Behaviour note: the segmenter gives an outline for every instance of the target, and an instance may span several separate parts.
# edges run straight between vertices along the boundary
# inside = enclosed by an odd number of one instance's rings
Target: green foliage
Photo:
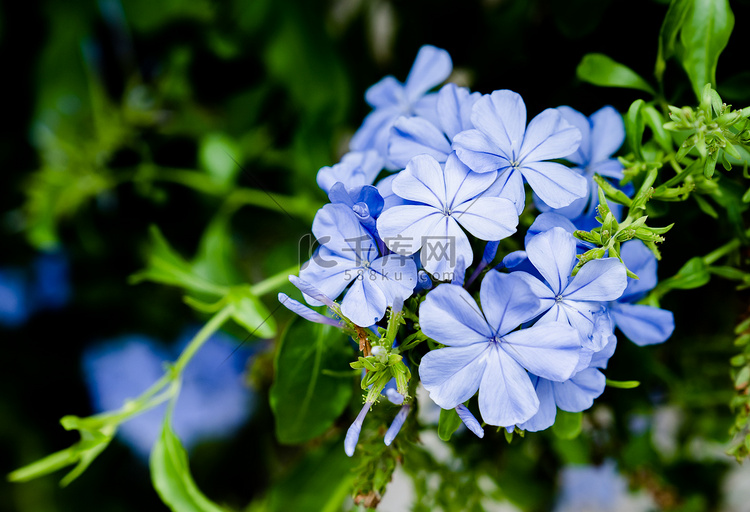
[[[562,410],[558,410],[552,429],[553,433],[558,437],[565,440],[569,440],[574,439],[580,435],[582,430],[582,422],[583,414],[582,412],[574,413],[567,412]]]
[[[441,409],[438,426],[438,435],[441,440],[448,442],[453,434],[461,425],[461,421],[455,409]]]
[[[286,444],[301,443],[323,434],[341,414],[349,402],[352,391],[351,381],[327,375],[322,370],[338,370],[346,367],[349,356],[345,334],[332,326],[312,323],[301,319],[295,319],[283,334],[274,362],[276,376],[270,391],[270,401],[276,422],[276,436],[279,441]]]
[[[152,483],[164,503],[174,512],[227,512],[224,508],[220,507],[207,498],[199,489],[195,483],[190,473],[187,454],[180,441],[171,429],[170,422],[170,415],[168,414],[164,422],[161,434],[154,445],[150,457],[150,467]]]
[[[615,61],[605,55],[596,53],[585,55],[579,64],[576,71],[578,78],[582,80],[599,86],[629,88],[643,91],[654,95],[654,89],[642,78],[636,73],[626,66]]]

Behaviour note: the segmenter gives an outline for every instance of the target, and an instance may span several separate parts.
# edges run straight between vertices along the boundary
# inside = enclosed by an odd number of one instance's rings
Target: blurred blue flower
[[[638,275],[639,280],[628,278],[628,285],[621,297],[615,301],[609,303],[610,312],[615,324],[627,338],[640,346],[661,343],[670,337],[675,328],[673,312],[648,305],[634,304],[645,296],[657,283],[657,260],[653,253],[639,240],[632,240],[621,245],[621,256],[624,262],[631,271]]]
[[[480,98],[473,106],[471,120],[476,128],[459,133],[454,138],[453,147],[460,160],[477,173],[499,173],[492,193],[509,198],[515,203],[518,213],[522,212],[525,204],[524,179],[528,182],[534,192],[547,204],[555,208],[565,207],[587,194],[586,179],[562,164],[546,161],[566,157],[577,150],[581,139],[580,131],[564,119],[558,110],[548,109],[540,113],[526,127],[526,107],[520,95],[510,90],[499,90]]]
[[[14,268],[2,268],[0,271],[0,324],[9,327],[17,327],[24,324],[32,313],[31,299],[29,293],[27,279],[24,272],[20,269]]]
[[[423,386],[429,391],[431,399],[444,409],[454,408],[468,400],[479,390],[479,408],[484,422],[497,426],[509,426],[525,422],[538,411],[539,401],[527,370],[550,380],[563,381],[570,378],[579,359],[580,342],[578,333],[568,325],[554,322],[514,331],[516,327],[534,317],[539,308],[539,300],[522,280],[513,275],[490,271],[483,278],[480,290],[481,310],[468,292],[459,286],[443,283],[427,295],[419,310],[420,323],[423,333],[448,347],[430,351],[423,357],[419,370]]]
[[[23,325],[32,315],[41,310],[58,309],[66,305],[72,295],[69,278],[69,263],[63,252],[42,252],[33,260],[32,267],[33,272],[30,277],[27,269],[12,267],[0,268],[0,325],[14,328]]]
[[[607,461],[600,466],[587,465],[583,466],[569,466],[563,469],[560,474],[560,490],[554,512],[612,512],[627,509],[621,508],[623,501],[626,497],[628,488],[626,480],[619,474],[613,461]]]
[[[411,160],[404,171],[400,172],[393,181],[393,191],[401,197],[418,204],[395,206],[383,212],[378,220],[378,231],[390,249],[400,254],[410,255],[422,249],[421,262],[425,269],[432,274],[439,274],[442,280],[450,280],[450,275],[461,257],[468,267],[473,261],[473,252],[468,239],[461,226],[478,238],[484,240],[499,240],[514,234],[518,221],[518,216],[512,203],[504,198],[482,196],[494,180],[494,173],[480,174],[472,172],[453,155],[448,158],[444,171],[434,158],[428,155],[418,155]],[[437,243],[445,250],[436,251]]]
[[[396,254],[380,256],[378,246],[374,238],[362,225],[359,218],[348,205],[338,203],[326,205],[318,211],[313,222],[313,233],[322,245],[311,259],[301,267],[299,277],[327,296],[335,300],[351,284],[341,304],[341,312],[357,325],[367,327],[379,321],[384,315],[387,307],[393,305],[396,299],[404,300],[410,297],[417,283],[417,269],[413,260]],[[321,302],[305,294],[306,302],[317,307]]]
[[[235,433],[251,416],[255,400],[253,393],[245,384],[243,374],[250,351],[242,348],[230,357],[238,342],[229,335],[219,332],[208,339],[184,370],[182,388],[173,413],[173,429],[188,449],[203,440],[225,438]],[[122,336],[89,348],[83,353],[82,364],[85,380],[91,397],[93,408],[98,412],[118,409],[129,399],[135,398],[163,376],[165,362],[174,360],[198,330],[184,332],[171,351],[149,337],[137,334]],[[161,430],[166,403],[123,423],[118,431],[119,438],[139,456],[146,459]]]
[[[388,153],[388,140],[393,123],[401,116],[419,116],[437,124],[436,111],[437,94],[426,94],[429,90],[443,82],[452,72],[452,62],[448,53],[444,50],[426,44],[420,48],[414,63],[406,80],[403,84],[392,76],[387,76],[366,91],[365,99],[374,110],[366,117],[362,125],[353,136],[349,146],[352,151],[363,151],[374,149],[385,158]],[[388,166],[396,168],[392,164]]]

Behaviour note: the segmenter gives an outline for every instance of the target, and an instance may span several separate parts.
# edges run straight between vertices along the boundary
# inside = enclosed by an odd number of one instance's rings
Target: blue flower
[[[673,312],[648,305],[634,304],[657,284],[657,260],[651,251],[639,240],[633,240],[622,244],[620,254],[624,262],[631,271],[638,275],[639,279],[628,279],[628,284],[622,296],[615,301],[609,303],[610,312],[615,324],[626,337],[640,346],[661,343],[671,336],[675,326]]]
[[[384,201],[377,188],[369,185],[352,188],[347,189],[342,182],[337,182],[331,188],[329,192],[329,198],[332,204],[343,204],[351,208],[363,226],[374,238],[376,242],[379,241],[376,226],[376,219],[382,211],[384,206]]]
[[[540,302],[537,314],[543,314],[538,323],[562,321],[576,328],[580,334],[584,349],[579,370],[588,366],[591,355],[604,347],[609,339],[608,335],[603,335],[594,331],[594,314],[600,310],[601,302],[613,301],[621,296],[627,285],[626,269],[617,258],[610,258],[594,260],[584,264],[574,278],[571,274],[576,262],[576,239],[562,228],[556,227],[532,238],[526,245],[526,253],[530,262],[544,279],[542,280],[526,272],[520,271],[512,273],[529,285]]]
[[[389,159],[396,167],[403,169],[413,157],[422,154],[428,154],[441,163],[445,163],[452,151],[451,146],[454,136],[462,131],[474,128],[470,118],[473,105],[481,97],[481,93],[471,93],[468,89],[459,87],[454,84],[446,84],[438,93],[436,109],[437,124],[418,116],[398,118],[394,125],[389,139],[388,152]]]
[[[557,323],[548,323],[512,332],[519,325],[532,319],[539,308],[539,301],[524,282],[513,275],[490,271],[485,275],[480,290],[483,313],[466,290],[456,285],[442,284],[428,294],[418,310],[423,333],[448,347],[428,352],[423,358],[419,370],[422,383],[429,392],[432,400],[444,409],[454,408],[471,398],[479,389],[479,407],[483,420],[490,425],[509,426],[522,423],[537,413],[539,402],[528,371],[551,380],[564,381],[571,377],[579,358],[580,342],[578,333],[568,325]]]
[[[620,114],[612,106],[605,106],[587,118],[579,112],[567,106],[562,106],[557,109],[566,121],[578,128],[583,136],[578,150],[564,158],[577,166],[572,169],[584,176],[587,182],[588,194],[566,207],[554,210],[558,213],[570,219],[576,219],[581,216],[592,217],[596,215],[595,209],[598,203],[598,186],[593,180],[594,173],[618,182],[624,178],[623,167],[616,158],[611,158],[614,153],[618,151],[625,139],[624,123]],[[542,201],[535,197],[535,204],[540,211],[546,211],[550,208]],[[614,214],[619,215],[620,205],[613,205],[618,211]],[[588,227],[582,225],[581,230]]]
[[[362,225],[352,209],[344,204],[328,204],[319,210],[313,222],[313,233],[322,245],[313,257],[300,269],[300,278],[315,287],[327,296],[335,299],[351,284],[341,304],[341,313],[356,324],[365,327],[372,325],[383,317],[387,307],[392,305],[398,296],[402,301],[410,297],[417,283],[417,271],[415,263],[409,258],[394,254],[380,255],[376,241]],[[305,298],[310,305],[321,305],[321,302],[305,294]]]
[[[652,510],[652,507],[645,504],[636,505],[635,500],[628,499],[628,485],[626,480],[618,473],[614,462],[607,461],[599,467],[591,465],[579,466],[569,466],[563,469],[560,474],[560,490],[554,512],[611,512],[627,510],[632,511],[641,511]]]
[[[244,383],[243,373],[248,354],[248,350],[243,350],[226,359],[236,347],[237,341],[224,333],[218,333],[208,339],[184,370],[181,391],[173,413],[173,428],[188,449],[203,440],[228,437],[246,422],[252,412],[254,396]],[[137,396],[163,376],[164,362],[174,358],[192,336],[193,332],[186,332],[176,344],[175,354],[148,337],[141,335],[126,335],[87,349],[83,354],[82,366],[94,409],[98,412],[118,409],[128,400]],[[118,437],[144,460],[148,458],[152,445],[161,431],[165,404],[123,423],[118,430]]]
[[[11,327],[17,327],[23,325],[32,313],[32,304],[29,295],[27,279],[22,270],[11,268],[2,268],[0,271],[0,325]]]
[[[328,193],[333,185],[338,182],[342,182],[347,189],[351,189],[367,185],[371,186],[384,166],[384,159],[379,155],[377,151],[370,150],[359,152],[350,152],[343,156],[340,162],[332,166],[323,167],[318,171],[317,178],[317,182],[321,189]]]
[[[448,53],[444,50],[426,44],[419,51],[405,83],[400,82],[392,76],[386,77],[368,89],[365,96],[367,103],[374,108],[354,135],[350,143],[350,150],[355,151],[376,150],[383,158],[387,156],[389,135],[394,122],[401,116],[412,116],[417,115],[433,121],[437,121],[434,113],[437,96],[433,94],[426,94],[429,90],[443,82],[452,72],[452,62]]]
[[[416,203],[411,205],[395,206],[383,212],[378,220],[378,232],[391,250],[400,254],[410,255],[422,249],[421,263],[428,272],[442,276],[440,280],[450,280],[450,275],[461,257],[468,267],[473,260],[473,252],[468,239],[461,226],[478,238],[484,240],[500,240],[514,233],[519,220],[512,202],[504,198],[486,197],[482,195],[495,179],[495,173],[478,174],[472,172],[453,155],[447,159],[444,171],[434,158],[428,155],[421,155],[412,159],[405,170],[398,174],[393,181],[393,190],[398,196]]]
[[[585,178],[563,165],[545,160],[566,157],[577,150],[581,139],[580,131],[565,120],[557,109],[548,109],[537,115],[526,128],[526,108],[521,96],[509,90],[500,90],[480,98],[473,106],[471,120],[476,128],[459,133],[454,137],[453,148],[461,161],[474,171],[480,173],[499,173],[498,180],[493,190],[514,201],[520,215],[525,205],[524,179],[544,202],[554,208],[561,208],[586,195],[587,191]]]

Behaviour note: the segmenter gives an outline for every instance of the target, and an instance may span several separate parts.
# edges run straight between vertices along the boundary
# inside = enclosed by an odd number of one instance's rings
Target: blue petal
[[[520,170],[527,182],[542,201],[552,208],[562,208],[571,204],[577,199],[587,197],[588,187],[586,179],[575,171],[561,164],[553,162],[532,162],[524,163]]]
[[[589,165],[586,170],[588,175],[592,176],[596,174],[618,181],[624,179],[623,167],[619,160],[615,159],[606,159]],[[619,187],[618,183],[614,183],[615,187],[624,189],[627,187]],[[626,190],[626,194],[632,196],[632,193],[628,194]]]
[[[406,104],[406,97],[403,85],[393,76],[386,76],[375,84],[369,87],[365,94],[365,99],[368,104],[376,109],[381,109],[389,107],[401,107]]]
[[[539,214],[528,229],[524,240],[524,244],[528,244],[529,240],[538,234],[549,230],[556,227],[560,227],[572,235],[576,228],[574,225],[568,218],[553,212]]]
[[[480,291],[480,299],[486,319],[489,324],[500,337],[524,323],[535,317],[540,305],[540,301],[533,293],[531,289],[523,280],[512,274],[502,274],[491,269],[483,279]]]
[[[334,307],[334,303],[332,299],[324,294],[317,288],[306,281],[294,275],[291,275],[287,277],[293,285],[302,292],[320,303],[332,308]]]
[[[399,174],[393,174],[382,179],[375,185],[384,201],[383,211],[387,210],[395,206],[400,206],[408,204],[416,204],[411,201],[405,200],[394,193],[392,187],[393,182],[398,175]]]
[[[437,280],[450,281],[458,259],[462,257],[468,267],[473,263],[473,251],[468,238],[455,219],[451,216],[446,216],[442,221],[438,222],[432,230],[422,234],[422,249],[420,255],[420,260],[424,268]]]
[[[279,293],[278,298],[279,302],[291,311],[312,322],[329,325],[337,327],[343,327],[341,322],[325,316],[311,309],[283,293]]]
[[[657,260],[652,251],[641,240],[631,240],[621,245],[621,250],[620,254],[627,268],[637,275],[639,279],[628,278],[628,284],[619,302],[632,302],[641,298],[644,294],[652,289],[656,286],[658,280],[657,275]]]
[[[352,208],[356,202],[352,198],[343,182],[336,182],[330,187],[328,191],[328,195],[330,202],[335,204],[340,203]]]
[[[467,407],[460,403],[455,409],[459,417],[469,430],[474,433],[477,437],[482,438],[484,437],[484,431],[480,424]]]
[[[459,286],[463,287],[465,278],[466,265],[462,257],[458,257],[457,264],[453,273],[453,276],[450,284]]]
[[[387,154],[387,146],[391,128],[398,117],[404,113],[399,108],[384,108],[373,111],[365,117],[364,122],[352,137],[349,147],[351,151],[359,151],[376,150],[381,157],[385,158]]]
[[[640,346],[661,343],[670,337],[674,329],[674,321],[673,312],[645,305],[635,305],[612,303],[611,308],[611,314],[617,326],[627,338]]]
[[[301,279],[314,287],[325,296],[335,300],[356,275],[357,269],[361,268],[353,260],[334,253],[325,247],[320,247],[312,258],[302,266],[299,273]],[[316,307],[324,303],[303,292],[304,297],[307,303]]]
[[[428,236],[437,229],[438,224],[444,223],[445,217],[439,210],[431,206],[419,204],[413,205],[395,206],[383,212],[377,221],[377,228],[381,237],[391,251],[401,255],[410,255],[418,251],[422,246],[424,237]]]
[[[506,154],[493,142],[489,138],[486,134],[476,129],[471,129],[459,133],[454,137],[452,146],[459,159],[473,171],[479,173],[493,172],[511,167],[510,160],[511,156]]]
[[[456,134],[474,127],[471,118],[472,107],[481,96],[479,92],[471,93],[468,88],[458,87],[454,84],[450,83],[442,87],[438,94],[437,106],[437,110],[440,122],[440,126],[449,139],[452,141]]]
[[[449,347],[430,351],[422,359],[419,369],[420,380],[434,402],[444,409],[454,408],[472,397],[480,386],[485,369],[489,343],[476,343],[471,345],[458,347]]]
[[[526,128],[526,107],[520,95],[510,90],[499,90],[482,97],[473,105],[471,120],[475,127],[489,138],[500,152],[498,153],[512,161],[518,162],[520,158],[520,149],[523,141]]]
[[[554,394],[556,403],[559,408],[568,412],[580,412],[589,409],[593,404],[594,400],[604,392],[606,380],[603,374],[595,368],[587,368],[577,373],[567,381],[553,384]]]
[[[512,275],[522,280],[531,289],[533,294],[539,299],[539,306],[533,315],[535,317],[542,313],[547,311],[555,305],[555,295],[551,289],[541,280],[541,276],[533,275],[527,271],[519,269],[525,266],[531,266],[527,259],[515,266]]]
[[[508,354],[512,358],[529,371],[540,377],[555,381],[563,381],[570,378],[578,362],[580,347],[580,339],[577,331],[571,327],[562,323],[546,323],[541,325],[537,324],[531,327],[512,332],[503,336],[503,341],[498,345],[500,350]],[[514,422],[519,423],[526,420]]]
[[[431,156],[441,163],[445,162],[451,151],[451,145],[440,130],[428,121],[419,117],[401,117],[397,118],[390,135],[388,147],[388,158],[396,167],[404,169],[412,158],[417,155],[426,154]]]
[[[410,410],[410,405],[408,404],[402,407],[399,411],[385,435],[384,438],[384,442],[386,446],[389,446],[398,434],[406,419]]]
[[[341,310],[344,315],[360,327],[367,327],[376,323],[384,316],[388,303],[388,298],[380,284],[378,274],[369,269],[359,269],[362,273],[353,273],[351,279],[353,283],[346,294],[341,305]]]
[[[445,164],[443,171],[446,203],[452,211],[456,207],[481,195],[492,196],[487,194],[490,187],[494,182],[496,177],[494,173],[477,173],[473,172],[452,153],[448,158]]]
[[[606,106],[591,115],[591,122],[592,126],[591,135],[591,162],[598,162],[607,159],[617,152],[622,145],[625,139],[625,130],[622,117],[612,106]]]
[[[615,351],[617,343],[617,337],[614,335],[610,335],[608,339],[607,343],[603,349],[592,355],[589,365],[592,367],[606,369],[608,364],[608,360],[612,357]]]
[[[539,401],[529,376],[522,366],[504,351],[493,344],[487,354],[486,362],[479,390],[479,407],[483,420],[490,425],[499,426],[509,426],[522,423],[529,419],[538,411]]]
[[[417,283],[417,270],[416,265],[413,259],[394,254],[389,254],[372,262],[370,266],[371,273],[369,277],[372,284],[376,285],[382,290],[386,297],[389,306],[393,306],[397,297],[402,302],[410,297]]]
[[[515,233],[519,219],[514,203],[506,198],[492,197],[478,197],[472,200],[456,206],[452,210],[452,217],[457,221],[468,231],[477,238],[483,240],[501,240],[510,236]]]
[[[557,108],[558,111],[567,122],[579,129],[581,133],[581,142],[577,150],[564,158],[569,161],[581,167],[586,167],[591,161],[591,126],[588,118],[581,113],[568,106],[562,106]]]
[[[323,167],[318,171],[317,178],[317,183],[325,192],[329,192],[331,187],[337,182],[342,182],[348,188],[352,188],[365,185],[371,185],[374,181],[378,174],[383,169],[384,163],[383,159],[375,149],[362,152],[351,152],[344,155],[339,163],[329,167]]]
[[[345,448],[345,452],[349,457],[353,456],[358,440],[364,420],[373,402],[365,402],[360,412],[355,420],[349,428],[346,435],[344,444]]]
[[[442,210],[448,203],[446,196],[446,190],[444,172],[441,166],[433,157],[426,155],[418,155],[411,160],[404,171],[398,174],[392,184],[393,191],[402,198],[426,204]]]
[[[553,384],[551,381],[534,376],[532,380],[536,380],[535,388],[540,404],[538,412],[527,421],[518,427],[531,432],[536,432],[544,430],[553,425],[556,417],[557,408],[555,402],[553,390]]]
[[[532,238],[526,245],[526,252],[530,261],[545,279],[555,295],[559,295],[568,285],[568,279],[575,264],[576,248],[575,237],[562,228],[555,227]]]
[[[488,197],[498,197],[507,198],[515,204],[518,215],[522,213],[525,207],[526,196],[523,181],[523,174],[517,169],[511,167],[500,173],[494,182],[484,195]]]
[[[617,258],[607,258],[590,261],[582,266],[579,271],[564,290],[563,294],[566,300],[579,301],[611,301],[620,297],[627,286],[627,277],[625,268]]]
[[[452,61],[450,56],[447,51],[430,45],[425,45],[420,48],[413,65],[405,82],[404,89],[409,102],[411,103],[415,101],[429,90],[443,82],[449,76],[452,71]]]
[[[487,341],[494,334],[476,303],[469,293],[463,287],[447,284],[441,284],[429,293],[419,307],[420,326],[425,334],[440,343],[451,346],[463,346]]]
[[[581,132],[574,126],[567,122],[556,109],[547,109],[536,116],[529,124],[526,131],[521,149],[520,160],[525,164],[546,160],[565,157],[572,154],[577,150],[581,140]]]
[[[373,239],[361,224],[359,219],[349,206],[338,204],[327,204],[318,211],[313,221],[312,230],[319,243],[337,254],[358,261],[371,261],[377,257],[378,253],[377,247]]]

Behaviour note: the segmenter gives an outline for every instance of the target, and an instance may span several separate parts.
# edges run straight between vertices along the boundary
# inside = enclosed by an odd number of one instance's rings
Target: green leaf
[[[674,55],[676,39],[687,14],[690,9],[693,0],[672,0],[660,30],[657,59],[655,69],[655,75],[658,81],[661,82],[666,65],[666,61]]]
[[[700,257],[693,257],[685,263],[681,269],[674,276],[665,280],[660,284],[669,289],[691,289],[703,286],[709,282],[710,278],[710,274],[706,265]]]
[[[281,339],[274,363],[275,380],[270,390],[270,402],[276,421],[276,435],[279,441],[286,444],[301,443],[324,433],[343,412],[350,400],[352,391],[351,382],[322,374],[323,369],[333,370],[346,369],[352,355],[346,334],[332,326],[312,323],[300,318],[292,322]]]
[[[636,388],[640,385],[640,381],[619,381],[610,379],[606,379],[606,384],[607,386],[619,389],[632,389]]]
[[[207,498],[198,488],[193,480],[189,469],[187,453],[173,432],[166,418],[160,437],[153,447],[150,458],[150,466],[152,483],[164,503],[174,512],[227,512],[224,508],[220,507]]]
[[[262,338],[269,338],[276,335],[276,324],[275,320],[260,299],[253,294],[251,286],[243,285],[239,285],[231,288],[225,300],[232,306],[232,318],[252,335]]]
[[[242,157],[241,147],[232,138],[225,134],[221,133],[209,133],[200,140],[199,157],[200,166],[204,169],[219,183],[228,189],[233,184],[238,173],[241,169],[237,162],[241,161]]]
[[[626,66],[615,61],[603,54],[592,53],[584,56],[576,70],[578,78],[582,80],[599,86],[610,87],[618,87],[635,89],[644,91],[655,95],[653,88],[647,82],[631,69]]]
[[[461,425],[461,420],[455,409],[441,409],[438,426],[438,435],[441,440],[448,442],[452,435]]]
[[[299,463],[291,473],[271,488],[267,512],[309,511],[324,512],[338,512],[347,496],[351,491],[354,478],[354,461],[345,455],[341,438],[312,451]]]
[[[646,105],[642,111],[643,119],[652,131],[654,140],[657,142],[662,149],[669,152],[673,151],[672,140],[670,134],[665,130],[663,125],[666,122],[660,113],[651,105]]]
[[[139,283],[143,281],[148,281],[181,287],[187,290],[200,293],[207,293],[215,295],[224,295],[225,289],[196,275],[191,264],[172,248],[162,234],[157,226],[151,225],[150,230],[151,245],[149,252],[146,269],[138,272],[130,277],[130,283]]]
[[[643,160],[642,151],[642,139],[644,131],[644,122],[641,113],[645,103],[643,100],[639,99],[632,103],[624,119],[626,131],[626,139],[631,150],[634,152],[638,159]]]
[[[558,410],[555,422],[552,427],[553,433],[559,438],[568,440],[576,438],[581,433],[582,427],[582,412],[572,413],[560,410]]]
[[[692,0],[690,12],[686,14],[680,33],[680,40],[682,45],[681,62],[690,79],[694,91],[699,102],[703,88],[707,84],[716,85],[716,69],[719,57],[730,37],[734,24],[734,16],[730,8],[728,0]]]

